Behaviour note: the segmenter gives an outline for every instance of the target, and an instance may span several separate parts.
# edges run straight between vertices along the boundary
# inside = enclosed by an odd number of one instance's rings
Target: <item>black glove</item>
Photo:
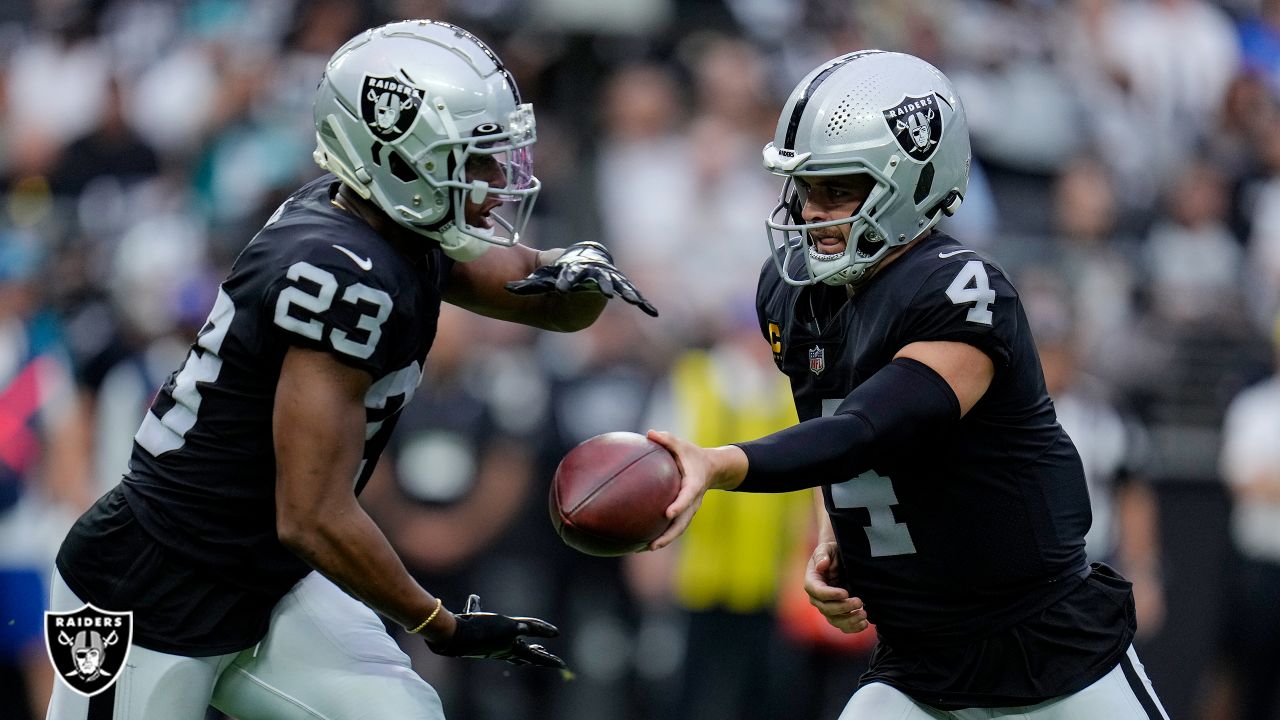
[[[530,295],[554,292],[566,293],[578,291],[589,291],[598,292],[608,298],[613,298],[617,294],[625,301],[638,307],[650,316],[657,317],[658,311],[639,292],[632,282],[615,266],[608,250],[602,244],[592,241],[584,241],[570,245],[554,263],[540,267],[524,279],[506,283],[506,290],[518,295]]]
[[[447,656],[502,660],[517,665],[536,665],[564,669],[566,665],[563,660],[537,644],[530,644],[520,636],[555,637],[560,633],[556,627],[542,620],[528,617],[511,617],[480,611],[479,595],[471,594],[468,599],[463,613],[455,615],[456,630],[449,639],[434,643],[427,641],[428,648],[438,655]]]

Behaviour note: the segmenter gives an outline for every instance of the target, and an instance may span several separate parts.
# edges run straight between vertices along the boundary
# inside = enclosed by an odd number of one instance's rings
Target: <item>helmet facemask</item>
[[[533,173],[532,145],[536,142],[536,129],[532,105],[522,104],[508,116],[506,126],[486,122],[473,129],[471,136],[443,139],[425,147],[413,167],[422,169],[418,173],[419,178],[434,189],[446,191],[452,212],[443,222],[412,219],[404,225],[415,231],[437,240],[449,255],[460,262],[475,259],[493,245],[509,247],[518,243],[530,218],[541,184]],[[467,203],[482,207],[491,196],[502,203],[490,210],[487,218],[491,224],[487,227],[471,224],[466,217]],[[448,171],[446,179],[440,180],[433,173],[433,159],[446,154]],[[438,106],[438,110],[447,128],[451,123],[447,108]]]
[[[821,283],[832,285],[856,284],[895,247],[907,241],[890,239],[877,217],[896,195],[897,187],[892,178],[892,168],[886,173],[860,162],[831,169],[806,169],[782,174],[786,178],[778,204],[766,221],[770,251],[781,276],[787,284],[799,286]],[[872,186],[857,210],[850,216],[806,223],[801,214],[808,197],[804,182],[797,182],[798,178],[864,175],[872,179]],[[837,253],[822,253],[810,234],[813,230],[848,225],[848,233],[845,249]],[[802,267],[794,258],[801,254],[805,261]]]

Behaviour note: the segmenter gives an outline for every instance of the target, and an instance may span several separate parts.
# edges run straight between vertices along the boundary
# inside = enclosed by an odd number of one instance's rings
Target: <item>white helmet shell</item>
[[[794,89],[781,112],[774,139],[763,150],[764,166],[773,173],[787,177],[779,202],[766,222],[770,250],[784,280],[792,285],[857,283],[895,247],[909,243],[958,208],[966,192],[971,154],[965,112],[950,81],[932,65],[911,55],[874,50],[845,54],[814,69]],[[807,176],[843,176],[862,173],[874,179],[874,187],[853,216],[806,224],[800,216],[805,192],[795,179]],[[813,229],[849,224],[849,244],[842,253],[824,254],[816,249],[807,234]]]

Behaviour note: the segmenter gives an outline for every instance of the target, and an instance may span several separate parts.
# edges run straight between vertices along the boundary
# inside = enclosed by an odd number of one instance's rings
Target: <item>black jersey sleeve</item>
[[[372,259],[326,242],[305,242],[286,260],[273,265],[264,296],[262,324],[269,342],[285,346],[299,346],[327,352],[343,363],[364,370],[377,377],[394,362],[396,339],[410,336],[409,319],[396,308],[396,284],[393,278],[362,266],[375,264]]]
[[[842,482],[875,466],[885,450],[897,450],[941,430],[960,419],[959,403],[948,383],[930,367],[911,358],[898,358],[852,391],[831,416],[807,420],[754,441],[735,443],[748,457],[748,472],[736,490],[744,492],[784,492]]]
[[[959,341],[975,346],[990,356],[998,369],[1009,364],[1018,331],[1016,291],[999,269],[987,262],[970,255],[968,260],[946,262],[933,271],[918,289],[903,315],[900,346],[919,341]]]

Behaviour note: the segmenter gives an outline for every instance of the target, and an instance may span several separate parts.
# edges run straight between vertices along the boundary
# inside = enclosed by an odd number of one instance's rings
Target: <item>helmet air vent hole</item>
[[[398,152],[392,152],[388,154],[388,167],[393,176],[402,181],[408,183],[416,181],[418,177],[411,167],[401,156]]]

